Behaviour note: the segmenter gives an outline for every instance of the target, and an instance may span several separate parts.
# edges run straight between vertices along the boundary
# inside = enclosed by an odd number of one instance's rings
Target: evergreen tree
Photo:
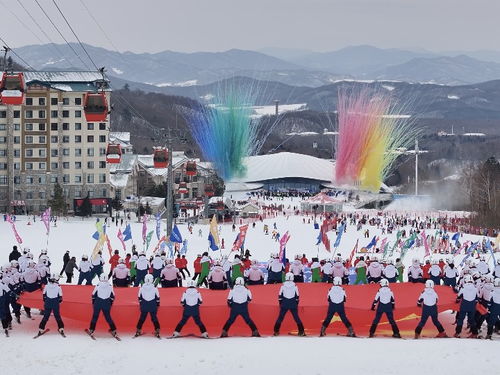
[[[66,214],[67,210],[67,207],[65,198],[63,194],[63,190],[60,184],[56,183],[54,187],[54,197],[48,201],[48,205],[50,206],[53,213],[57,215],[62,215]]]
[[[141,204],[143,203],[141,203],[138,208],[138,213],[139,217],[142,217],[145,213],[145,209],[143,205]]]
[[[87,195],[84,199],[80,208],[80,216],[82,216],[87,217],[92,215],[92,204],[91,204],[89,195]]]
[[[115,197],[111,202],[111,207],[115,210],[122,210],[123,208],[123,206],[122,201]]]

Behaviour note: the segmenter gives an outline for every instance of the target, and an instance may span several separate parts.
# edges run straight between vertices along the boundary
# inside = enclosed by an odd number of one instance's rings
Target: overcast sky
[[[487,49],[500,50],[500,0],[138,0],[56,0],[83,42],[113,50],[111,44],[93,22],[81,2],[85,3],[119,51],[156,52],[164,50],[185,51],[221,51],[233,48],[248,49],[259,49],[265,47],[277,47],[307,49],[322,51],[334,50],[350,45],[368,44],[384,48],[404,48],[433,50],[466,50]],[[43,42],[49,42],[17,2],[20,1],[36,19],[52,40],[57,43],[63,42],[33,0],[0,0],[0,13],[2,21],[0,25],[0,36],[13,47],[41,43],[28,29],[36,33]],[[52,0],[38,0],[59,27],[68,40],[75,40],[55,8]],[[23,21],[27,27],[19,23],[6,7]]]

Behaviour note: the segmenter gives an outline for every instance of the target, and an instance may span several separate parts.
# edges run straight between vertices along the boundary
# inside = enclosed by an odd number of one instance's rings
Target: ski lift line
[[[0,40],[8,50],[12,52],[29,70],[34,71],[36,70],[28,63],[8,45],[6,41],[1,37],[0,36]],[[4,66],[6,66],[7,62],[5,60],[4,62]],[[6,70],[5,68],[4,70]]]
[[[16,20],[26,28],[40,43],[41,44],[43,44],[44,43],[40,37],[29,27],[24,22],[24,21],[13,12],[11,8],[6,6],[4,2],[1,0],[0,1],[0,5],[2,5],[12,16],[16,18]]]
[[[63,18],[69,28],[77,40],[80,46],[83,50],[84,51],[88,58],[92,63],[96,70],[100,70],[99,69],[83,44],[71,25],[62,11],[55,0],[53,0],[53,3]]]
[[[86,5],[83,0],[79,0],[82,5],[93,20],[94,22],[101,31],[107,40],[110,44],[115,50],[115,52],[118,52],[118,48],[116,46],[107,34],[103,28],[99,23],[97,20],[90,11],[88,7]]]
[[[63,34],[45,10],[41,5],[38,0],[34,0],[35,2],[42,11],[46,17],[61,37],[66,43],[82,63],[88,70],[92,70],[90,68],[81,57],[74,48],[65,37]]]
[[[60,57],[65,58],[64,54],[60,51],[56,44],[49,36],[37,21],[28,10],[20,1],[21,0],[17,0],[18,3],[23,9],[36,26],[49,42],[49,46],[50,45],[56,50]],[[69,58],[68,61],[69,65],[73,65],[73,63]]]

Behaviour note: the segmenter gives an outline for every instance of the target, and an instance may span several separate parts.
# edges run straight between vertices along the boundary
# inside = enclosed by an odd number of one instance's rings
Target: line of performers
[[[488,300],[481,299],[472,275],[465,275],[457,295],[458,311],[456,319],[455,338],[460,336],[466,316],[471,331],[470,338],[478,338],[478,327],[475,317],[477,304],[481,303],[488,308],[486,338],[491,339],[495,325],[499,323],[500,305],[500,277],[495,280]],[[252,300],[252,292],[246,287],[244,278],[237,277],[227,297],[227,302],[229,309],[229,317],[223,327],[220,337],[227,337],[230,328],[239,315],[250,328],[252,336],[260,337],[258,328],[250,316],[248,307]],[[135,336],[141,336],[144,322],[149,315],[155,329],[155,335],[160,337],[160,325],[157,314],[160,303],[160,295],[152,274],[145,274],[144,283],[139,287],[138,294],[140,313]],[[280,310],[274,326],[274,335],[279,335],[281,324],[285,316],[290,313],[296,322],[299,336],[305,336],[305,329],[298,312],[299,300],[299,290],[295,282],[293,273],[287,273],[278,295]],[[93,312],[88,332],[93,334],[101,312],[108,323],[111,334],[116,335],[116,327],[111,315],[112,307],[115,296],[112,285],[105,274],[101,274],[99,282],[94,288],[92,295]],[[335,277],[327,295],[328,307],[319,335],[324,336],[333,317],[337,314],[347,329],[347,336],[355,337],[355,332],[344,310],[347,296],[340,277]],[[371,308],[376,312],[369,333],[369,338],[374,336],[381,317],[385,314],[392,328],[394,338],[401,338],[400,333],[393,315],[396,301],[387,279],[380,279],[380,287],[375,296]],[[63,301],[63,292],[58,282],[60,277],[56,274],[52,274],[43,288],[44,307],[42,320],[39,326],[39,334],[43,334],[49,317],[53,314],[60,332],[64,334],[64,325],[60,313],[60,306]],[[183,314],[171,337],[179,337],[186,322],[192,318],[198,326],[202,337],[209,337],[200,315],[200,306],[204,300],[191,279],[179,302],[183,305]],[[415,330],[415,338],[419,338],[421,332],[429,317],[439,331],[437,337],[447,337],[443,327],[439,321],[437,305],[438,297],[432,280],[427,280],[423,291],[417,300],[417,305],[422,307],[421,319]],[[16,303],[16,296],[9,287],[9,275],[2,269],[0,273],[0,318],[7,336],[11,320],[10,305]]]

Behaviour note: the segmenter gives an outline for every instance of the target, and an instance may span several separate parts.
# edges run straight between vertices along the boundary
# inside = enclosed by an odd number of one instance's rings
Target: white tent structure
[[[316,212],[341,212],[343,207],[343,202],[324,193],[320,191],[320,193],[312,197],[305,201],[301,202],[301,210],[303,211],[310,212],[316,210]]]

